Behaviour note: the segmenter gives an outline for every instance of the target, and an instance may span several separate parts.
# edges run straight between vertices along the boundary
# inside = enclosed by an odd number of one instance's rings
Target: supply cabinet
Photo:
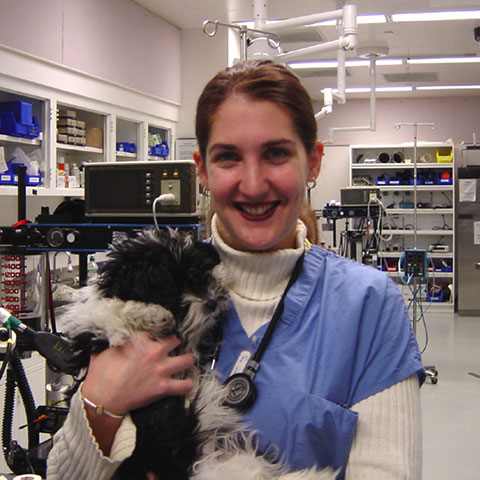
[[[395,279],[400,280],[398,271],[400,258],[406,249],[425,249],[429,257],[427,287],[424,293],[424,299],[430,300],[443,308],[452,309],[455,275],[455,192],[454,144],[417,143],[416,151],[414,145],[410,143],[398,145],[356,145],[350,147],[350,186],[374,186],[380,189],[381,198],[386,214],[382,219],[376,251],[376,267]]]
[[[158,99],[94,78],[90,79],[102,98],[93,98],[86,93],[92,88],[83,74],[73,71],[67,71],[72,86],[80,84],[85,91],[85,95],[25,81],[0,73],[1,86],[0,93],[0,196],[17,194],[16,166],[23,159],[28,166],[27,177],[27,195],[83,197],[83,183],[82,166],[89,162],[140,161],[170,159],[174,157],[171,147],[175,129],[175,108]],[[22,59],[18,61],[42,63],[38,60]],[[109,97],[112,101],[102,100]]]

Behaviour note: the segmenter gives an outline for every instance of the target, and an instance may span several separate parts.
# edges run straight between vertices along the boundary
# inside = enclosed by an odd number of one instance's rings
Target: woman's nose
[[[245,162],[239,180],[239,192],[247,196],[252,197],[262,195],[268,191],[268,179],[264,168],[257,162]]]

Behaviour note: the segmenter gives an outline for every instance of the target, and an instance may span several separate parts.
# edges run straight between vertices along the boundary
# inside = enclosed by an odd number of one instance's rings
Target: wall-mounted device
[[[107,162],[89,163],[85,165],[85,216],[90,217],[113,217],[152,216],[152,208],[154,200],[161,195],[170,194],[168,202],[156,204],[156,215],[161,216],[192,216],[199,215],[198,208],[198,186],[195,162],[186,160],[160,161]]]

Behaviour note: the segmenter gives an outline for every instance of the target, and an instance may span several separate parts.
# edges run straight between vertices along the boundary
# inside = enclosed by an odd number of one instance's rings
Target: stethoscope
[[[244,350],[240,353],[229,376],[224,383],[226,390],[226,397],[223,403],[227,406],[242,412],[247,410],[252,406],[256,399],[257,393],[253,380],[260,366],[261,359],[270,341],[280,317],[283,312],[285,298],[288,292],[297,279],[301,271],[305,254],[301,254],[295,265],[290,278],[279,302],[276,308],[263,338],[256,352],[252,356],[252,352]],[[214,361],[218,354],[219,346],[217,346]],[[213,368],[214,362],[211,363]]]

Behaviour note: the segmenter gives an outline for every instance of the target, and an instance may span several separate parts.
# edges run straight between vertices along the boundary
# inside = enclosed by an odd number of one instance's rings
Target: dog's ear
[[[192,293],[197,293],[206,289],[206,285],[210,278],[210,274],[213,268],[220,263],[220,258],[217,252],[213,246],[207,243],[201,242],[196,242],[186,247],[182,253],[180,261],[181,269],[181,277],[183,289]]]
[[[160,304],[173,313],[177,310],[180,296],[180,268],[177,260],[170,247],[171,237],[167,234],[153,234],[151,230],[141,232],[137,237],[131,238],[114,245],[109,253],[109,258],[102,268],[98,281],[98,287],[104,296],[112,298],[118,298],[125,301],[132,300]]]

